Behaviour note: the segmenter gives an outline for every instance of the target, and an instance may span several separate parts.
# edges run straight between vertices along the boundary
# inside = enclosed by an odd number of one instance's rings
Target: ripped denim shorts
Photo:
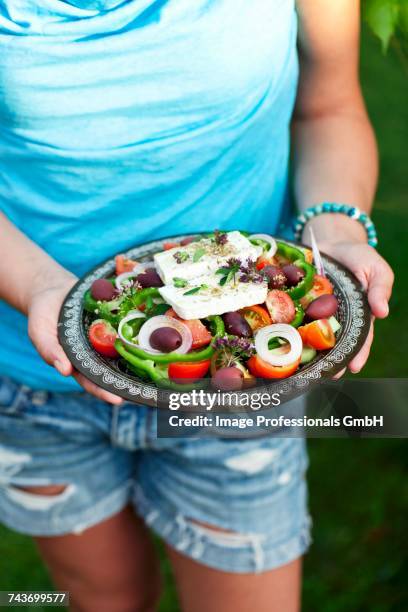
[[[160,439],[156,437],[157,411],[148,407],[127,403],[115,408],[84,393],[63,394],[35,391],[0,377],[0,521],[11,528],[26,534],[48,536],[80,532],[118,512],[131,503],[150,528],[172,547],[203,564],[217,569],[234,572],[261,572],[287,563],[303,554],[309,546],[310,521],[307,511],[307,489],[305,479],[307,461],[304,439],[270,437],[244,440],[216,438]],[[49,484],[66,485],[62,493],[51,496],[33,494],[19,488]]]

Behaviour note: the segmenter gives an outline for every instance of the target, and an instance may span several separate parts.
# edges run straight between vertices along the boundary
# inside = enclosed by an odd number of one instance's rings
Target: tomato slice
[[[114,344],[117,337],[117,334],[114,328],[106,321],[96,321],[89,327],[89,339],[92,346],[97,352],[107,357],[115,358],[119,356],[115,348]]]
[[[329,294],[333,294],[333,286],[331,282],[325,277],[315,274],[313,285],[309,292],[302,298],[301,297],[300,302],[303,308],[306,308],[313,300],[322,295]]]
[[[211,341],[212,337],[210,332],[205,326],[199,319],[185,320],[177,316],[174,310],[171,308],[164,314],[175,318],[182,322],[190,329],[192,336],[193,343],[192,344],[192,349],[196,349],[208,345]]]
[[[258,355],[254,355],[248,360],[247,365],[252,375],[259,378],[274,379],[286,378],[292,375],[298,368],[300,361],[300,359],[286,366],[274,366],[262,359]]]
[[[169,250],[176,247],[180,246],[181,245],[177,242],[164,242],[163,245],[163,250]]]
[[[263,307],[258,305],[246,307],[239,311],[244,317],[250,326],[253,332],[267,325],[271,324],[271,318],[267,310]]]
[[[275,289],[268,292],[266,300],[266,305],[271,317],[272,323],[290,323],[295,317],[296,311],[294,303],[291,297],[286,292]]]
[[[119,275],[125,272],[129,272],[133,270],[133,269],[137,263],[133,260],[125,257],[124,255],[120,254],[115,257],[116,273],[116,275]]]
[[[264,254],[259,256],[257,260],[256,267],[258,270],[262,270],[265,266],[270,265],[276,265],[277,263],[275,258],[274,257],[270,257],[266,254]]]
[[[210,360],[202,360],[204,361],[190,362],[173,362],[169,364],[168,373],[169,378],[174,381],[184,380],[188,379],[190,382],[194,382],[204,377],[208,371],[210,366]]]
[[[299,249],[304,253],[305,259],[307,263],[312,264],[313,262],[313,254],[312,250],[306,247],[303,247]]]
[[[332,328],[329,322],[325,319],[320,319],[308,324],[297,328],[302,338],[303,343],[308,345],[318,350],[326,350],[333,347],[335,345],[336,339]]]

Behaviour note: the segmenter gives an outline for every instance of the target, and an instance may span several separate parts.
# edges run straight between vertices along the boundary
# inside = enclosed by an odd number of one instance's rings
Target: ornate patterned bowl
[[[67,296],[61,308],[58,326],[59,339],[68,357],[76,369],[99,386],[131,402],[158,407],[168,407],[169,390],[159,388],[154,384],[141,380],[120,361],[105,358],[94,351],[88,340],[87,330],[89,323],[88,315],[83,309],[83,297],[85,292],[97,278],[113,276],[115,265],[114,258],[111,258],[92,270],[75,285]],[[279,393],[281,403],[304,393],[320,381],[332,377],[347,365],[360,349],[367,337],[370,325],[370,311],[366,296],[356,278],[346,268],[329,256],[322,254],[326,274],[334,286],[334,292],[339,301],[338,318],[342,328],[337,335],[337,341],[334,349],[318,354],[316,358],[287,379],[279,380],[259,380],[257,386],[241,392],[246,394],[261,393]],[[152,255],[161,250],[164,239],[137,246],[127,251],[124,256],[141,261],[151,259]],[[187,235],[170,236],[169,241],[177,241],[187,237]],[[232,401],[231,409],[238,408],[240,404]],[[290,244],[297,244],[284,240]],[[236,392],[233,396],[238,397]]]

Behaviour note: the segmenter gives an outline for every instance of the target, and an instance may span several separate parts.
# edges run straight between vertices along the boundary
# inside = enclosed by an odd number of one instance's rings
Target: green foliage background
[[[314,544],[305,561],[303,608],[305,612],[403,612],[408,611],[406,525],[408,502],[407,472],[408,456],[405,440],[322,440],[309,440],[310,465],[309,476],[311,509],[314,520]],[[374,219],[378,227],[380,243],[379,249],[396,271],[395,291],[391,303],[391,315],[386,321],[378,322],[372,356],[362,376],[407,377],[407,338],[406,305],[408,301],[407,269],[408,265],[406,196],[407,192],[406,149],[408,140],[407,107],[407,85],[398,50],[391,40],[405,45],[404,35],[407,31],[406,1],[368,0],[364,4],[364,14],[384,48],[391,47],[385,57],[370,31],[363,27],[361,73],[364,94],[379,142],[381,167],[380,183],[374,211]],[[0,590],[22,589],[31,590],[52,589],[51,583],[30,539],[0,527]],[[179,612],[169,565],[158,543],[166,586],[159,612]]]
[[[384,51],[386,51],[391,41],[397,42],[406,48],[406,40],[408,36],[408,0],[363,0],[362,5],[363,17],[373,32],[380,40]]]

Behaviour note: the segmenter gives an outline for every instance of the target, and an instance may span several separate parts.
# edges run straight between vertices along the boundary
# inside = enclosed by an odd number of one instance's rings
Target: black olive
[[[150,344],[154,349],[164,353],[167,353],[175,350],[181,346],[182,342],[182,336],[177,330],[172,327],[162,327],[153,331],[149,338]]]

